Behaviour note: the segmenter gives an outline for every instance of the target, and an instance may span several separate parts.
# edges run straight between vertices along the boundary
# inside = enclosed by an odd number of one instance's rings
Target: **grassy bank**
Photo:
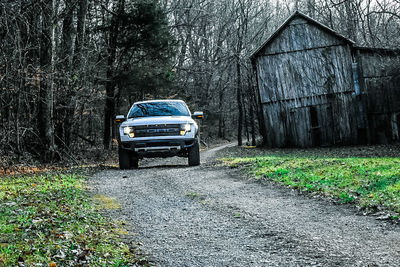
[[[101,216],[93,206],[90,196],[85,188],[86,182],[85,176],[78,174],[66,174],[54,173],[50,174],[10,177],[0,177],[0,266],[17,266],[19,262],[29,266],[128,266],[138,261],[127,245],[121,242],[118,233],[122,230],[115,224],[109,222]]]
[[[370,154],[366,157],[359,156],[353,157],[343,147],[344,153],[335,153],[341,150],[336,150],[332,154],[329,149],[323,150],[262,150],[256,149],[249,152],[244,148],[235,148],[229,152],[230,156],[222,159],[227,164],[232,167],[242,166],[258,179],[269,179],[293,188],[303,191],[314,192],[337,199],[344,203],[353,203],[364,209],[375,210],[384,209],[390,212],[393,218],[398,218],[400,211],[400,157],[393,156],[387,157],[374,157]]]

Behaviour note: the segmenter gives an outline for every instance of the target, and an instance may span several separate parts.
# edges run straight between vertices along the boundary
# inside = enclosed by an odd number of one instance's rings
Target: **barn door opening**
[[[308,107],[299,107],[297,108],[291,108],[290,112],[288,129],[290,134],[289,141],[290,141],[289,145],[299,147],[308,147],[312,146],[312,143],[310,130],[311,126],[310,121],[310,113]]]
[[[320,128],[318,117],[318,112],[316,107],[314,106],[310,106],[309,109],[310,120],[311,130],[312,145],[315,146],[320,146],[321,144],[321,137]]]

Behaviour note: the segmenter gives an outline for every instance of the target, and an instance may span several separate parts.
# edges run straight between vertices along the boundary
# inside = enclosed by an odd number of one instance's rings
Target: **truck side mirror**
[[[203,119],[204,115],[203,112],[196,111],[198,112],[194,112],[192,115],[192,118],[195,119]]]
[[[117,123],[121,123],[125,121],[126,120],[124,115],[117,115],[115,119],[116,124]]]

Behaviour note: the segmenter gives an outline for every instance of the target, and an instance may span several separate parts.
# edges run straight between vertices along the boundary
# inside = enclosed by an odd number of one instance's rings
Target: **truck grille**
[[[159,125],[153,125],[135,126],[134,129],[135,137],[144,137],[165,136],[176,136],[180,135],[180,124],[163,124]]]

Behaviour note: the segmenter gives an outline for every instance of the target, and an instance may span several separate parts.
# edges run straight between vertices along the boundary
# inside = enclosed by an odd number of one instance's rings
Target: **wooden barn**
[[[356,47],[354,42],[302,13],[296,12],[288,19],[283,24],[251,57],[256,73],[266,133],[264,140],[269,147],[303,147],[348,144],[384,143],[399,139],[400,127],[400,80],[399,66],[400,57],[398,51]]]

